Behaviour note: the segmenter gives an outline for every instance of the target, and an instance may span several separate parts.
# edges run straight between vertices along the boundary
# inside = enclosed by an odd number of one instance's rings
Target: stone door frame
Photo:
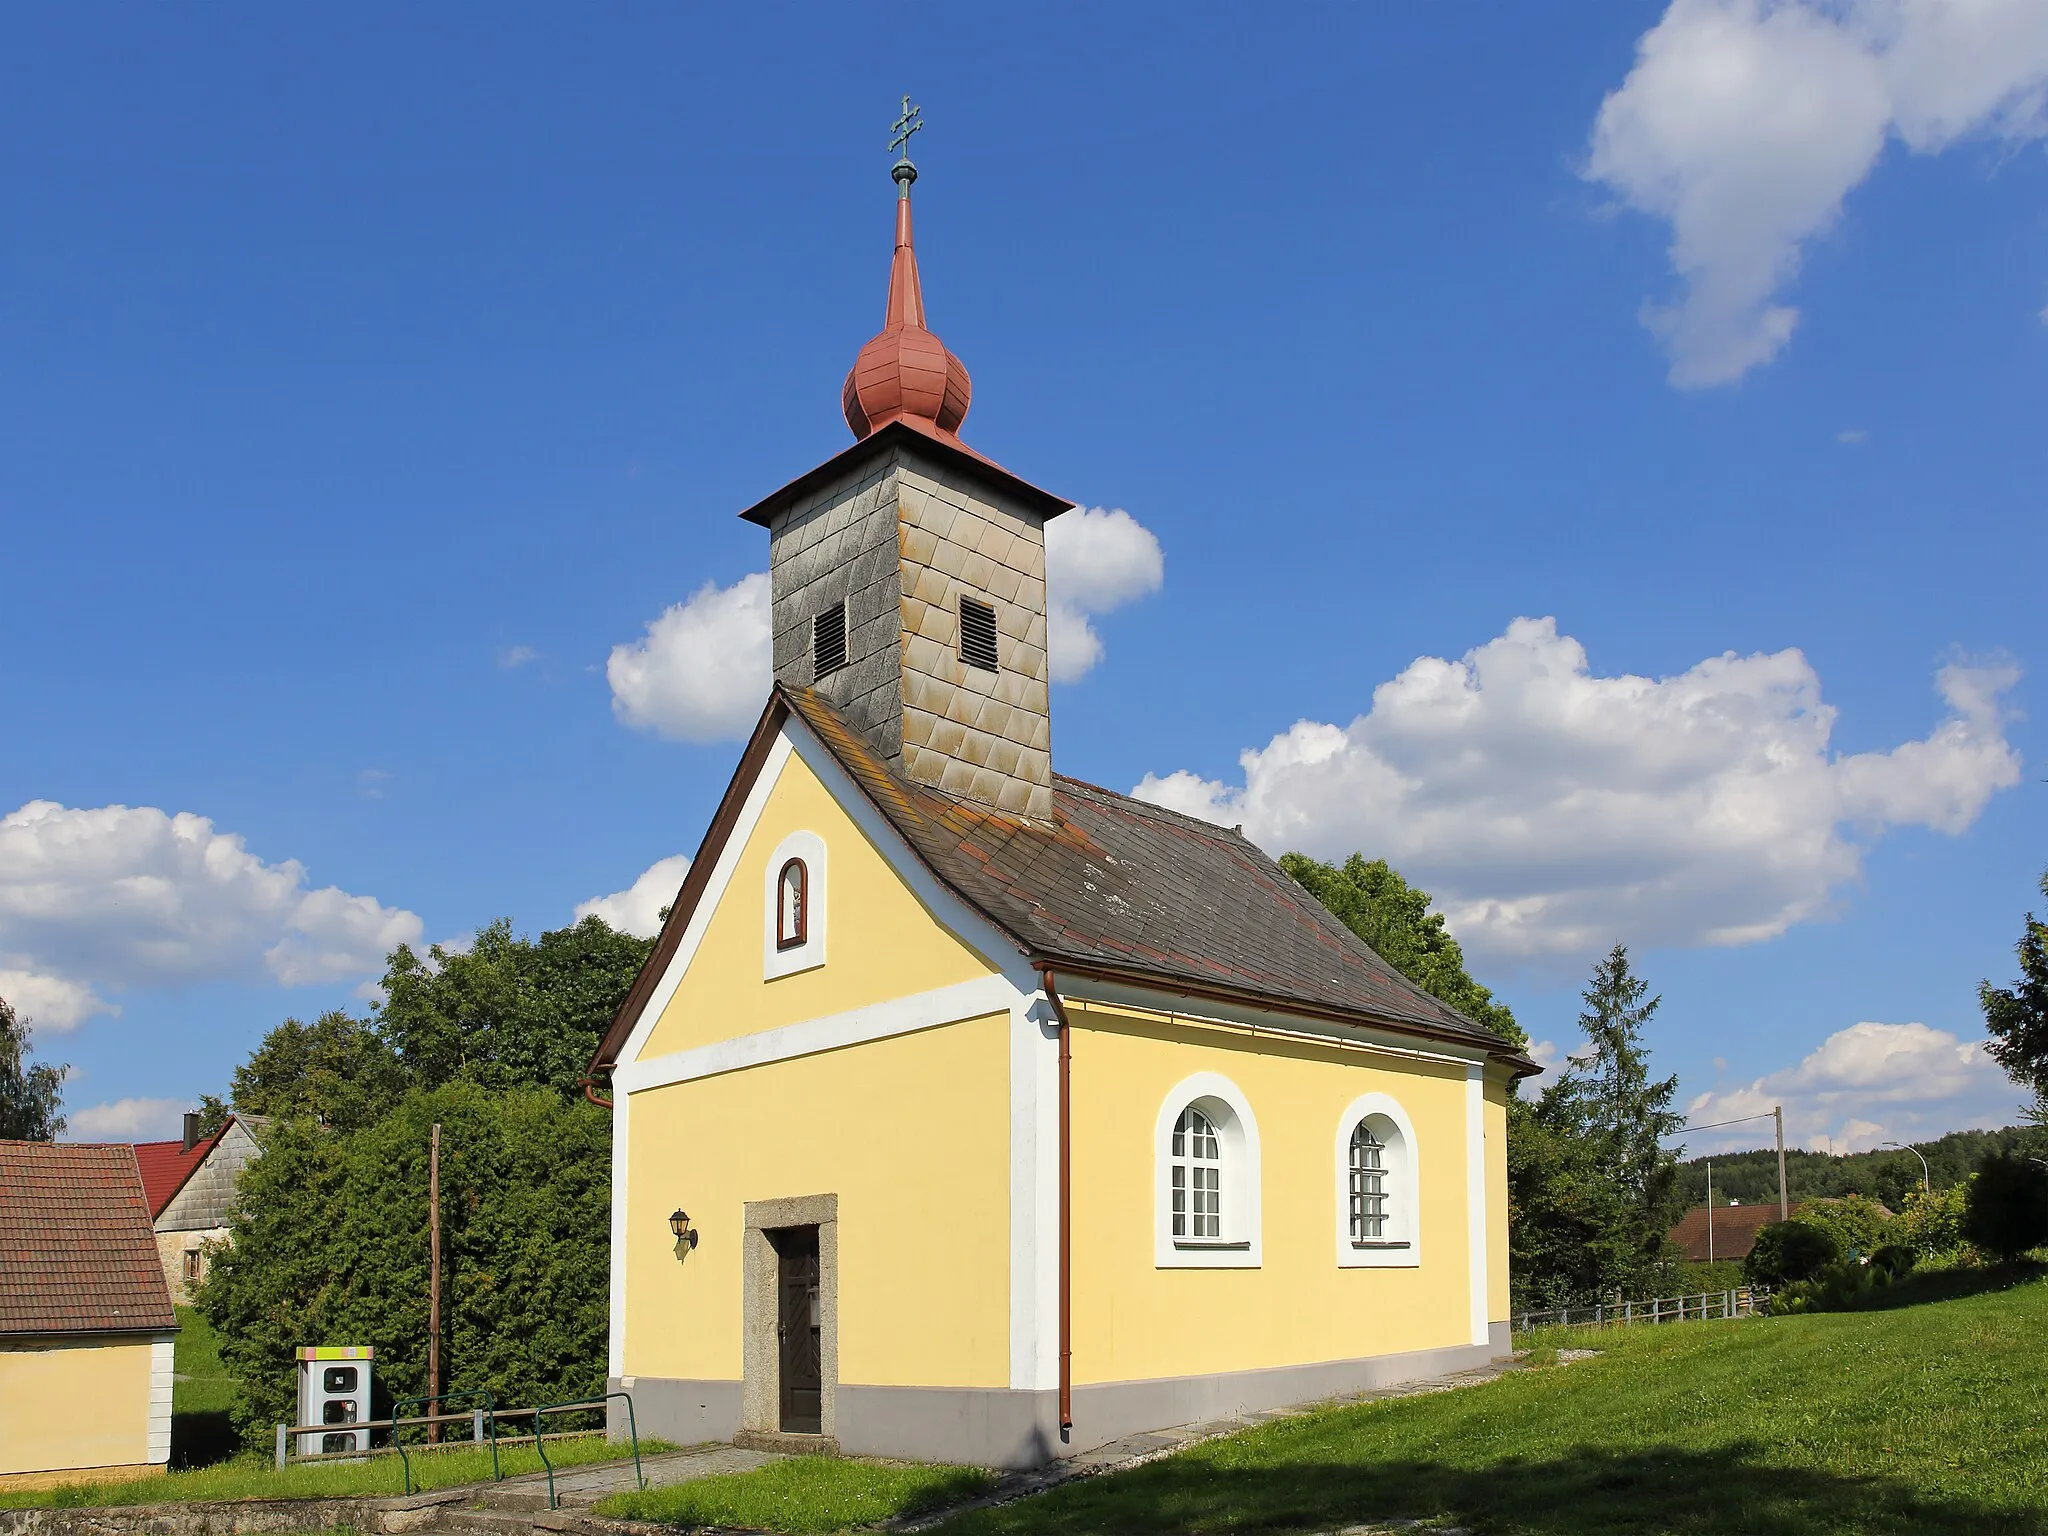
[[[751,1439],[774,1437],[807,1443],[815,1438],[808,1435],[785,1436],[780,1429],[779,1259],[768,1233],[774,1229],[814,1226],[818,1229],[819,1261],[821,1434],[816,1439],[836,1443],[838,1254],[836,1193],[744,1202],[742,1431]]]

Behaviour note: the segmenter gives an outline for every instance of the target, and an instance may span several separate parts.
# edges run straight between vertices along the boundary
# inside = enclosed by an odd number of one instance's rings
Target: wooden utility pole
[[[1707,1187],[1706,1200],[1706,1215],[1709,1252],[1709,1263],[1715,1262],[1715,1253],[1713,1209],[1712,1164],[1711,1159],[1706,1162]]]
[[[429,1169],[429,1231],[430,1253],[428,1367],[428,1414],[438,1415],[441,1406],[433,1399],[439,1396],[441,1379],[440,1349],[441,1327],[441,1254],[439,1180],[440,1125],[436,1123],[431,1127]],[[428,1425],[429,1443],[440,1442],[440,1423],[434,1422]]]
[[[1780,1221],[1788,1220],[1789,1216],[1782,1118],[1782,1106],[1774,1106],[1773,1113],[1776,1137],[1776,1145],[1779,1191]]]

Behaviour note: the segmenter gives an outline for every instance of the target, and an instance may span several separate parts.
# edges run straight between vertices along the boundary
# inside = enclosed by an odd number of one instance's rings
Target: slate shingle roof
[[[159,1259],[137,1159],[131,1146],[0,1141],[0,1335],[156,1331],[178,1326]]]
[[[932,873],[1038,965],[1169,990],[1183,990],[1486,1048],[1521,1071],[1538,1069],[1494,1034],[1409,982],[1246,839],[1230,830],[1064,776],[1054,776],[1054,819],[1026,820],[906,780],[829,703],[811,690],[777,686],[654,951],[593,1060],[598,1069],[614,1061],[677,943],[784,714],[793,713],[808,726]]]
[[[1506,1050],[1500,1038],[1409,982],[1241,834],[1056,773],[1053,822],[1011,816],[908,781],[893,771],[831,705],[809,689],[782,689],[790,704],[935,874],[1036,961],[1170,987],[1179,984],[1397,1025]]]

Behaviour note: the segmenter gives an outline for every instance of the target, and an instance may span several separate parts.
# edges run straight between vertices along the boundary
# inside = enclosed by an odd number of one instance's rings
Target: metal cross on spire
[[[901,151],[900,157],[892,171],[892,177],[903,184],[907,195],[908,184],[916,179],[916,169],[908,154],[908,146],[913,135],[924,127],[921,117],[921,107],[912,103],[907,94],[902,97],[902,113],[893,125],[890,147]]]

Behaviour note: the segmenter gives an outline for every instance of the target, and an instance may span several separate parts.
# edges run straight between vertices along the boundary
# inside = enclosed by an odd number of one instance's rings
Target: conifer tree
[[[1684,1117],[1669,1107],[1677,1089],[1677,1077],[1652,1080],[1643,1032],[1662,1001],[1630,967],[1626,947],[1619,943],[1596,965],[1578,1021],[1591,1049],[1575,1058],[1543,1096],[1537,1113],[1554,1129],[1583,1137],[1599,1150],[1601,1164],[1626,1196],[1631,1212],[1630,1246],[1645,1271],[1659,1262],[1667,1231],[1681,1211],[1676,1154],[1661,1143],[1684,1123]]]

